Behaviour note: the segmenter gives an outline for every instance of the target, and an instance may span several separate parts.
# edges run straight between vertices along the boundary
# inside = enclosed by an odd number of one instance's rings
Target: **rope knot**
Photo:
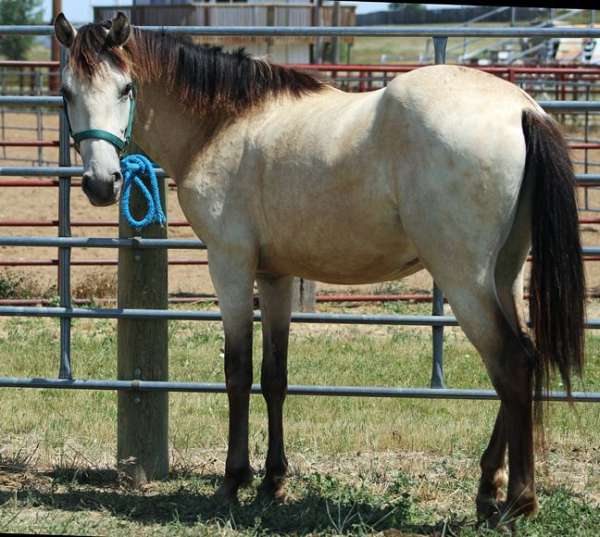
[[[141,229],[153,223],[157,223],[164,227],[166,222],[166,218],[161,205],[160,196],[156,174],[152,163],[144,156],[140,154],[134,154],[124,157],[121,161],[121,167],[123,175],[123,187],[121,198],[121,210],[123,214],[130,226],[136,229]],[[132,215],[130,209],[130,196],[134,183],[145,197],[147,208],[146,215],[140,220],[136,220]],[[150,191],[146,186],[140,177],[145,175],[149,177],[150,183]]]

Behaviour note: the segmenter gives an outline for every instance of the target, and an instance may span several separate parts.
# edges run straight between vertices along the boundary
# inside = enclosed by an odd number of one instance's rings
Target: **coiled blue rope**
[[[166,222],[166,218],[161,205],[160,196],[156,174],[152,163],[144,156],[140,154],[134,154],[124,157],[121,161],[121,166],[123,177],[123,184],[121,198],[121,210],[124,216],[131,227],[138,229],[143,228],[153,223],[157,223],[164,227]],[[130,209],[130,196],[134,183],[146,198],[147,212],[143,219],[137,221],[132,215]],[[140,177],[146,174],[150,180],[150,191],[146,186]]]

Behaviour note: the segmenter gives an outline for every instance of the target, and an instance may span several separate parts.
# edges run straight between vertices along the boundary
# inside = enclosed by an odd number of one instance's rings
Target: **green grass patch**
[[[223,394],[170,394],[170,439],[173,473],[170,479],[141,491],[129,490],[115,474],[117,396],[111,392],[11,389],[2,391],[0,446],[0,531],[41,531],[56,533],[185,535],[242,533],[363,534],[399,528],[404,534],[475,535],[473,501],[478,475],[477,461],[488,440],[498,403],[494,402],[288,396],[285,408],[286,439],[292,471],[289,500],[283,506],[267,503],[257,496],[258,479],[241,497],[241,504],[230,511],[214,502],[213,494],[222,476],[227,439],[227,404]],[[394,386],[428,386],[431,372],[431,329],[392,327],[336,327],[293,325],[290,347],[289,381],[295,384]],[[547,439],[550,451],[539,457],[538,472],[543,510],[537,519],[521,523],[523,535],[595,535],[591,528],[598,527],[598,499],[600,495],[600,414],[593,404],[551,404]],[[59,333],[55,319],[5,319],[0,327],[2,375],[54,377],[58,369]],[[223,382],[223,337],[220,323],[179,322],[169,325],[170,375],[173,380]],[[116,322],[107,320],[76,320],[73,324],[73,364],[76,378],[116,378]],[[491,388],[480,358],[458,329],[447,329],[445,343],[446,382],[449,387]],[[266,408],[261,396],[251,399],[250,448],[254,468],[261,469],[266,452]],[[600,338],[590,331],[587,342],[588,363],[585,381],[574,388],[600,391]],[[429,313],[430,305],[386,305],[386,313]],[[260,326],[255,326],[255,382],[260,378]],[[582,533],[567,533],[569,524]]]

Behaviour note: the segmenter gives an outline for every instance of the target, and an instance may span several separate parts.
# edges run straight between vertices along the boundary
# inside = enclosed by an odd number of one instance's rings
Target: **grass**
[[[58,533],[164,535],[295,533],[328,534],[364,534],[380,531],[402,531],[394,535],[475,535],[473,500],[478,475],[477,460],[487,441],[497,406],[496,402],[433,401],[357,398],[289,397],[285,409],[286,437],[292,470],[287,503],[273,506],[257,495],[258,478],[242,495],[240,505],[229,511],[212,496],[222,477],[226,448],[226,398],[222,395],[170,394],[170,444],[173,473],[167,481],[154,483],[141,490],[131,490],[114,470],[116,401],[114,393],[5,389],[0,410],[0,530]],[[431,355],[429,329],[372,327],[332,327],[295,325],[290,346],[289,383],[424,386],[429,382]],[[542,512],[535,520],[519,523],[524,535],[593,535],[600,522],[600,452],[597,439],[600,433],[600,415],[594,405],[575,404],[575,413],[564,404],[551,404],[547,452],[537,456]],[[53,320],[5,319],[0,326],[0,353],[3,357],[2,374],[14,376],[55,376],[58,364],[58,324]],[[222,382],[223,340],[219,324],[182,322],[170,324],[170,367],[172,380]],[[73,361],[77,378],[115,378],[116,326],[112,321],[75,320],[73,331]],[[457,329],[447,330],[445,362],[449,387],[490,387],[479,357]],[[266,414],[262,397],[251,398],[250,450],[254,468],[261,469],[266,451]],[[600,390],[600,337],[589,334],[586,389]],[[430,305],[387,305],[386,312],[425,313]],[[255,356],[259,356],[260,328],[256,328]],[[255,359],[255,380],[261,360]]]

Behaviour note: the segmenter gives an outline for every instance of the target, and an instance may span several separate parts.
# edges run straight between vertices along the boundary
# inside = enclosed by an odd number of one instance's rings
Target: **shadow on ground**
[[[96,511],[140,525],[161,525],[176,524],[190,527],[201,524],[223,526],[242,532],[310,534],[321,533],[360,533],[378,531],[397,537],[456,535],[460,532],[460,525],[444,531],[444,521],[436,525],[420,525],[411,523],[413,501],[409,494],[400,490],[401,485],[376,493],[364,484],[347,485],[332,477],[319,474],[307,476],[292,476],[288,485],[289,494],[284,503],[276,503],[261,495],[258,489],[258,479],[248,488],[241,491],[239,504],[229,505],[213,494],[222,481],[222,476],[214,474],[199,474],[171,475],[168,480],[154,483],[139,490],[128,487],[122,476],[112,469],[95,470],[74,468],[41,472],[31,469],[1,467],[0,472],[0,507],[6,502],[16,500],[26,507],[73,512]],[[7,486],[12,478],[14,486]]]

